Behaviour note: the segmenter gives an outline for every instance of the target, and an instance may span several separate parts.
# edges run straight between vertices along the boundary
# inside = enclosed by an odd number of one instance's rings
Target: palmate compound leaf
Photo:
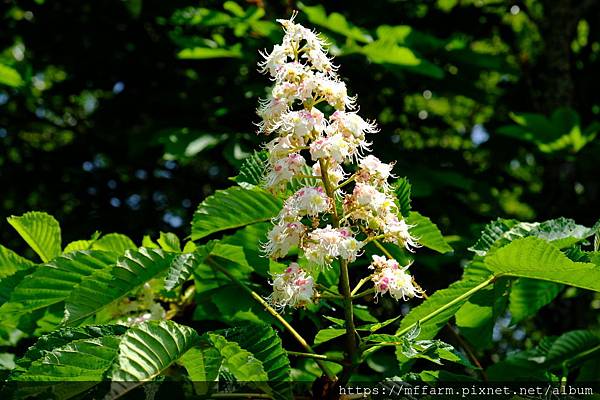
[[[217,232],[244,226],[259,222],[269,221],[278,214],[282,206],[282,201],[263,190],[258,188],[246,189],[239,187],[231,187],[225,190],[216,191],[213,195],[205,199],[199,206],[193,217],[191,239],[197,240]]]
[[[527,237],[521,239],[517,239],[493,253],[485,257],[484,261],[487,268],[495,274],[536,279],[569,285],[595,291],[600,291],[600,266],[590,263],[573,262],[552,244],[536,237]]]
[[[68,325],[76,325],[106,306],[135,290],[148,281],[166,271],[175,255],[171,253],[166,253],[159,249],[140,248],[137,252],[129,250],[121,257],[117,261],[116,265],[111,270],[99,270],[94,274],[85,278],[75,287],[66,300],[64,323]]]
[[[113,382],[109,397],[114,398],[120,397],[136,387],[139,383],[151,380],[160,374],[182,357],[199,342],[200,338],[194,329],[166,320],[161,321],[148,321],[131,327],[121,338],[118,348],[118,354],[108,376]]]
[[[28,212],[20,216],[12,216],[7,219],[9,223],[38,255],[39,255],[43,262],[47,262],[61,254],[61,231],[58,223],[51,215],[41,212]]]
[[[99,271],[105,271],[110,269],[117,259],[117,254],[110,252],[91,250],[93,251],[79,251],[57,257],[47,264],[38,267],[18,284],[11,293],[8,302],[0,306],[0,315],[16,315],[46,307],[64,301],[81,281]]]

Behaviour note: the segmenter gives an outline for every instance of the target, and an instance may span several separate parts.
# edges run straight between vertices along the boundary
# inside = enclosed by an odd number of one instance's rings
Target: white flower
[[[406,248],[409,252],[414,252],[414,248],[422,247],[421,246],[414,237],[410,234],[409,229],[414,226],[406,224],[405,219],[400,219],[394,214],[391,213],[386,216],[383,226],[383,233],[386,235],[384,241],[395,243]]]
[[[300,189],[293,195],[284,202],[284,205],[277,219],[278,221],[295,219],[302,216],[318,216],[318,214],[328,211],[330,208],[330,201],[328,197],[325,193],[322,187],[305,187]]]
[[[279,136],[268,142],[263,145],[264,150],[266,150],[268,154],[268,162],[271,164],[275,164],[279,160],[286,157],[291,153],[298,152],[298,144],[293,142],[293,139],[291,135],[285,136]]]
[[[363,243],[356,240],[348,228],[332,228],[330,224],[324,228],[318,228],[309,233],[306,241],[304,242],[303,247],[307,260],[322,267],[329,266],[334,259],[340,257],[350,262],[355,261],[362,247]]]
[[[355,112],[337,111],[331,115],[330,119],[331,125],[331,129],[341,133],[348,138],[352,137],[363,141],[366,133],[376,133],[378,130],[375,124],[365,120]]]
[[[289,56],[293,56],[293,51],[287,46],[276,44],[271,52],[267,54],[268,53],[260,52],[260,53],[265,59],[264,61],[259,63],[259,71],[263,73],[268,72],[274,78],[278,67],[286,62]]]
[[[374,284],[376,292],[376,296],[385,294],[389,292],[392,298],[396,300],[406,300],[415,297],[422,297],[422,290],[414,285],[412,277],[406,272],[408,266],[401,268],[396,260],[389,260],[381,256],[373,256],[373,261],[369,268],[375,271],[371,278]]]
[[[354,153],[355,149],[352,144],[352,143],[347,140],[340,133],[329,137],[323,137],[310,143],[310,153],[313,160],[316,161],[319,159],[332,159],[335,163],[340,164],[346,160]]]
[[[375,213],[375,216],[382,216],[394,211],[396,206],[392,197],[380,191],[375,187],[371,185],[362,183],[356,183],[351,199],[355,208],[364,208]]]
[[[274,226],[268,234],[268,241],[263,248],[264,252],[269,256],[273,258],[278,258],[285,257],[289,252],[292,247],[299,245],[300,241],[306,230],[306,228],[301,222],[291,222],[287,223],[283,222]]]
[[[325,99],[330,105],[338,110],[343,110],[346,108],[352,109],[355,107],[356,97],[348,96],[347,89],[345,83],[341,81],[323,76],[317,82],[316,94],[320,97]]]
[[[277,99],[278,99],[288,105],[291,105],[299,96],[300,91],[302,83],[281,82],[277,82],[273,87],[271,91],[271,97]]]
[[[281,116],[281,133],[285,134],[289,133],[299,144],[303,145],[309,141],[313,136],[321,134],[325,128],[325,119],[323,113],[314,107],[309,110],[291,111]]]
[[[328,168],[328,179],[331,185],[336,186],[346,177],[346,173],[341,165],[336,165],[338,166]],[[312,168],[314,176],[321,176],[322,172],[321,171],[320,163],[316,162]]]
[[[275,274],[272,284],[273,288],[273,292],[269,298],[269,302],[277,308],[282,309],[287,306],[294,307],[302,307],[313,302],[312,300],[316,293],[314,287],[314,279],[301,269],[297,263],[291,263],[289,267],[281,274]]]
[[[287,62],[277,67],[275,78],[277,82],[284,82],[297,83],[303,80],[303,79],[309,72],[303,64],[298,62]]]
[[[260,100],[260,105],[256,113],[263,119],[259,124],[258,122],[259,132],[270,133],[279,127],[281,115],[288,110],[289,107],[287,101],[277,98],[272,97],[265,100]]]
[[[357,174],[357,181],[367,183],[372,182],[380,184],[388,188],[387,179],[391,176],[391,172],[393,168],[393,164],[382,163],[378,158],[372,155],[368,155],[361,160],[359,164],[359,170]]]
[[[269,171],[266,177],[264,186],[269,189],[278,189],[285,184],[302,171],[302,169],[306,164],[305,160],[299,153],[293,153],[276,161]]]
[[[318,48],[313,48],[305,47],[302,57],[307,59],[311,66],[317,70],[329,74],[334,74],[338,67],[331,64],[331,60],[323,50]]]

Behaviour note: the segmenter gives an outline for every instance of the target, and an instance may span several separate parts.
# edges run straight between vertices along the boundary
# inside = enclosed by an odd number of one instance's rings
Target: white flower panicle
[[[270,283],[273,287],[273,292],[269,298],[269,302],[275,307],[279,309],[283,309],[287,306],[292,307],[303,307],[313,302],[313,298],[316,294],[314,287],[314,279],[310,276],[296,263],[291,263],[287,269],[283,273],[274,275],[274,280]]]
[[[295,248],[300,249],[300,257],[313,265],[329,268],[336,258],[346,263],[355,261],[366,244],[374,240],[392,243],[412,251],[419,245],[399,211],[396,198],[388,182],[392,175],[393,163],[384,163],[370,153],[372,144],[366,137],[379,131],[375,123],[363,118],[356,112],[356,96],[349,96],[346,84],[338,76],[336,67],[327,53],[324,40],[316,33],[294,22],[294,16],[287,20],[278,20],[285,32],[282,42],[274,46],[270,52],[260,53],[265,58],[259,65],[259,70],[270,76],[273,86],[266,99],[260,101],[257,112],[261,119],[257,129],[260,133],[277,135],[263,147],[268,153],[264,187],[273,193],[282,194],[294,186],[294,192],[285,200],[263,247],[264,253],[275,259],[286,257]],[[282,274],[276,275],[273,284],[272,303],[279,307],[306,305],[315,294],[312,278],[295,263]],[[419,290],[412,286],[410,276],[402,268],[389,266],[376,268],[372,278],[378,293],[390,293],[396,299],[419,296]],[[347,164],[354,164],[354,173],[345,172]],[[308,186],[297,188],[297,182],[309,182]]]
[[[393,259],[387,259],[386,257],[373,255],[373,261],[368,268],[376,270],[371,279],[375,286],[376,296],[383,295],[389,292],[390,296],[396,300],[406,300],[415,297],[422,297],[423,292],[419,287],[414,284],[413,279],[406,271],[408,267],[400,267],[399,263]]]

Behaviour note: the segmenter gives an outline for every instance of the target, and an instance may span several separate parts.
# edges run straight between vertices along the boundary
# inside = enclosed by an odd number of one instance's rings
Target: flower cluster
[[[324,268],[330,267],[336,258],[345,263],[354,262],[368,242],[378,239],[402,246],[411,251],[420,245],[410,233],[410,227],[400,215],[394,194],[387,180],[392,176],[393,163],[388,164],[369,154],[371,145],[366,136],[379,130],[374,123],[361,117],[356,110],[356,97],[349,95],[345,84],[336,74],[337,69],[325,49],[325,44],[318,34],[296,23],[293,17],[288,20],[279,20],[285,32],[282,43],[274,46],[271,52],[262,53],[264,59],[259,65],[260,71],[270,76],[273,86],[266,99],[261,100],[257,112],[261,119],[258,128],[260,133],[276,135],[264,147],[268,151],[267,172],[263,187],[276,194],[285,193],[295,178],[307,178],[310,185],[297,190],[285,201],[263,248],[266,254],[275,259],[285,257],[295,248],[300,249],[300,255],[310,264]],[[299,306],[307,304],[314,293],[312,277],[293,263],[284,274],[277,275],[272,284],[275,289],[270,301],[277,306]],[[383,286],[390,270],[377,270],[373,278],[380,293],[385,293]],[[402,269],[394,273],[394,282],[400,282]],[[354,164],[353,173],[345,172],[345,166]],[[388,289],[394,298],[398,298],[396,289]],[[410,297],[407,292],[401,298]]]
[[[277,308],[281,309],[287,306],[294,307],[301,307],[311,303],[315,294],[314,285],[314,281],[312,277],[306,274],[297,263],[291,263],[287,269],[283,273],[274,275],[274,279],[272,283],[273,287],[273,292],[269,299],[270,303]]]
[[[389,292],[392,298],[399,300],[401,299],[406,300],[415,297],[422,297],[422,290],[414,284],[413,279],[406,271],[408,266],[401,268],[398,262],[393,259],[387,259],[386,257],[374,255],[372,257],[373,261],[369,267],[375,271],[371,278],[374,284],[376,293],[376,297],[381,294],[382,295]]]

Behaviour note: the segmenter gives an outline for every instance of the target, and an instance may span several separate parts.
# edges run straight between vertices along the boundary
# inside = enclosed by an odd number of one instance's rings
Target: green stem
[[[388,259],[394,259],[393,255],[383,246],[379,240],[376,239],[372,241],[375,245],[377,247],[381,250]]]
[[[314,353],[314,351],[305,339],[270,305],[258,294],[251,289],[218,263],[212,258],[209,256],[204,260],[210,267],[226,275],[229,279],[237,284],[255,300],[259,303],[289,331],[304,349],[305,349],[310,353]],[[318,365],[328,378],[334,381],[338,378],[336,376],[321,360],[316,360]]]
[[[353,297],[363,285],[368,282],[371,278],[372,277],[368,276],[359,281],[358,283],[351,292],[351,294]]]
[[[338,363],[339,364],[344,364],[345,360],[341,357],[337,357],[324,355],[320,354],[308,353],[291,351],[287,351],[288,356],[294,356],[298,357],[309,358],[317,360],[321,360]]]
[[[397,332],[395,336],[401,337],[412,329],[418,324],[422,324],[428,321],[454,306],[455,305],[467,299],[474,294],[486,287],[493,282],[498,279],[499,275],[495,275],[497,276],[492,276],[473,288],[459,296],[455,298],[441,307],[412,324]],[[382,345],[376,345],[368,349],[363,353],[363,357],[369,354],[378,350]]]
[[[358,363],[360,355],[358,353],[359,349],[358,347],[357,334],[354,322],[352,298],[349,275],[348,264],[347,260],[340,259],[340,281],[342,300],[344,309],[346,332],[346,348],[350,364],[345,366],[339,381],[339,385],[345,385],[349,379],[351,374]],[[331,184],[328,178],[328,163],[322,159],[319,160],[323,182],[326,193],[333,203],[333,209],[332,224],[335,228],[339,228],[339,219],[334,195]]]
[[[352,298],[353,300],[361,298],[370,294],[374,293],[375,289],[373,288],[371,288],[352,296]]]
[[[345,181],[334,188],[333,189],[332,191],[334,192],[343,187],[354,181],[356,177],[356,175],[353,175],[350,177]]]
[[[584,360],[598,352],[600,352],[600,345],[598,345],[577,355],[570,359],[566,360],[563,364],[567,368]]]

